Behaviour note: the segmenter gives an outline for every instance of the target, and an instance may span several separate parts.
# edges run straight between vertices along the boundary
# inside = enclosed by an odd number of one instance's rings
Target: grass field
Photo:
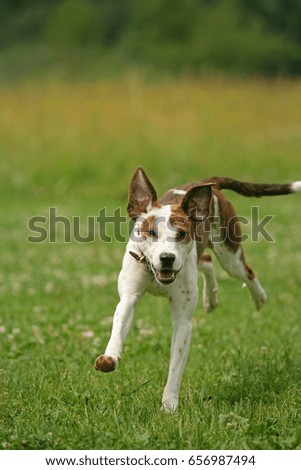
[[[125,215],[128,183],[135,168],[142,165],[160,193],[173,186],[217,174],[260,182],[286,182],[301,179],[301,81],[182,80],[151,84],[142,82],[134,73],[122,81],[87,84],[47,83],[19,85],[0,89],[0,202],[1,206],[0,325],[1,354],[0,359],[0,447],[10,449],[301,449],[301,318],[300,314],[301,254],[300,194],[260,200],[260,215],[276,215],[268,227],[276,243],[268,243],[263,240],[245,245],[247,260],[253,265],[269,295],[268,303],[261,312],[255,312],[247,291],[218,269],[220,285],[220,306],[210,316],[204,313],[200,304],[195,314],[191,349],[183,380],[179,410],[173,416],[160,413],[160,400],[167,374],[171,331],[168,305],[164,299],[145,296],[137,310],[134,324],[127,340],[120,369],[112,374],[99,374],[92,368],[96,356],[103,352],[110,334],[111,320],[117,299],[116,283],[125,243],[117,242],[64,243],[61,223],[56,243],[28,243],[28,220],[35,215],[47,216],[49,207],[56,207],[58,215],[81,217],[83,236],[88,215],[96,216],[103,206],[109,215],[119,206]],[[250,217],[250,207],[259,202],[228,193],[240,215]]]

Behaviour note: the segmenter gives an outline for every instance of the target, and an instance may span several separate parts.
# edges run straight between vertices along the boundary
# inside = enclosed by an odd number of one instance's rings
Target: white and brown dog
[[[212,248],[222,267],[232,276],[244,282],[248,286],[257,310],[263,306],[267,298],[266,294],[250,266],[246,263],[241,245],[241,232],[235,212],[220,190],[229,189],[248,197],[255,197],[287,194],[301,191],[301,182],[280,185],[270,184],[254,184],[242,182],[227,178],[214,177],[197,183],[189,184],[170,190],[159,199],[154,188],[141,167],[135,171],[129,190],[128,214],[134,220],[135,225],[126,249],[118,282],[120,300],[115,311],[111,336],[104,355],[99,356],[95,363],[95,368],[104,372],[113,371],[120,360],[122,348],[133,319],[135,306],[143,294],[147,291],[156,295],[162,295],[168,298],[171,310],[173,330],[168,379],[163,393],[162,406],[165,411],[174,411],[178,405],[180,384],[189,349],[192,326],[192,316],[198,301],[198,270],[204,274],[203,299],[204,309],[208,312],[216,307],[218,303],[217,294],[218,288],[214,269],[210,255],[203,253],[206,247]]]

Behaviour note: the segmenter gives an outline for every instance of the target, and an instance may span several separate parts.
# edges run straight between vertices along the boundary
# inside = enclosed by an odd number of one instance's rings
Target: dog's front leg
[[[198,293],[196,285],[193,289],[191,288],[182,291],[182,298],[179,300],[178,295],[172,296],[170,301],[171,309],[173,331],[171,347],[170,360],[168,379],[164,391],[162,401],[162,408],[164,411],[171,412],[175,411],[178,405],[180,385],[189,350],[192,327],[192,315],[196,307]]]
[[[116,308],[114,315],[111,336],[104,354],[98,357],[95,362],[95,369],[105,372],[110,372],[114,370],[120,360],[123,345],[133,320],[135,306],[144,291],[148,276],[144,268],[140,265],[127,254],[126,254],[122,271],[119,276],[118,285],[120,300]]]
[[[123,296],[117,306],[114,314],[113,325],[110,339],[105,351],[104,355],[99,356],[96,360],[95,364],[95,368],[104,372],[110,372],[114,370],[119,362],[123,344],[131,325],[133,319],[135,306],[137,299],[133,296]]]

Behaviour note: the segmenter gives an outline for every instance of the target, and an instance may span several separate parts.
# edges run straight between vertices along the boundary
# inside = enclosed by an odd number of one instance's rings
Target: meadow
[[[87,232],[87,216],[96,216],[102,207],[109,216],[118,207],[125,216],[129,181],[136,167],[142,165],[160,194],[178,184],[218,175],[258,182],[287,182],[301,179],[301,81],[277,80],[189,79],[149,82],[132,73],[120,80],[85,83],[50,81],[17,84],[0,88],[0,218],[1,261],[0,268],[0,449],[301,449],[301,319],[300,315],[301,253],[300,194],[258,200],[245,199],[233,193],[227,193],[240,215],[250,218],[250,208],[259,204],[261,217],[275,215],[267,227],[275,242],[262,239],[244,244],[247,261],[253,266],[270,298],[262,311],[255,311],[248,293],[238,281],[229,278],[217,265],[220,306],[211,314],[205,314],[200,303],[195,314],[191,348],[182,384],[179,410],[171,416],[160,412],[160,402],[168,368],[171,329],[168,305],[164,299],[145,296],[137,309],[134,323],[127,340],[119,370],[111,374],[100,374],[93,369],[94,359],[104,351],[110,332],[113,312],[117,301],[116,283],[126,241],[103,242],[99,237],[86,243],[64,242],[63,223],[58,224],[56,242],[30,243],[28,221],[34,216],[48,217],[50,207],[55,207],[58,215],[67,217],[80,216],[82,236]],[[106,231],[114,237],[113,226],[109,224]]]

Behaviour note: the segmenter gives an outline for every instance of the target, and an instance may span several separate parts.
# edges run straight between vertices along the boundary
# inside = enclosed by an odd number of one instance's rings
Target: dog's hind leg
[[[219,197],[214,196],[214,213],[215,219],[211,225],[211,231],[208,246],[212,248],[222,268],[231,276],[243,281],[248,287],[255,305],[258,310],[262,308],[267,299],[265,291],[258,280],[250,266],[246,263],[241,244],[243,239],[239,220],[232,205],[226,200],[222,194],[219,194]]]
[[[215,270],[210,254],[203,254],[199,261],[198,267],[199,271],[203,274],[203,293],[202,297],[204,310],[209,313],[211,311],[218,305],[218,285],[216,277]]]
[[[241,246],[235,247],[239,249],[234,250],[224,243],[218,242],[213,244],[213,249],[220,264],[225,271],[231,276],[244,282],[248,287],[257,310],[260,310],[263,306],[267,299],[266,292],[255,275],[250,265],[248,265],[245,261],[244,255]]]

